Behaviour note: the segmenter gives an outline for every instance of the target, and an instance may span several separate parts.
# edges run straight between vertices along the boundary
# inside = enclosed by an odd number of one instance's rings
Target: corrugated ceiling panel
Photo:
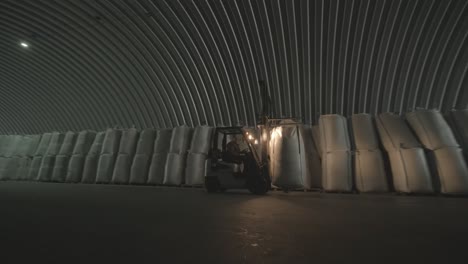
[[[277,117],[295,117],[314,124],[320,114],[337,113],[345,115],[363,112],[374,113],[390,111],[400,113],[416,108],[438,108],[443,111],[468,107],[468,2],[463,0],[441,1],[369,0],[139,0],[23,1],[1,0],[0,8],[0,133],[37,133],[55,130],[101,129],[115,126],[170,127],[182,124],[193,126],[201,124],[219,125],[254,124],[261,107],[259,80],[266,80],[273,107],[272,112]],[[31,46],[25,49],[19,45],[22,40]]]

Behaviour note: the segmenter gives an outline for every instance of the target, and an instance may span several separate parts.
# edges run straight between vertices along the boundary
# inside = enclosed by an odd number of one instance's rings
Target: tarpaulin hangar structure
[[[4,178],[65,181],[69,178],[86,182],[129,182],[133,171],[139,181],[155,180],[175,184],[186,182],[185,167],[200,168],[206,149],[196,146],[192,135],[204,136],[209,127],[236,125],[256,126],[262,98],[258,80],[264,80],[271,103],[271,115],[277,117],[293,117],[302,121],[307,127],[286,126],[271,131],[270,153],[273,160],[270,165],[274,182],[293,187],[312,187],[316,185],[332,191],[387,191],[392,186],[400,192],[422,192],[467,193],[466,163],[461,150],[467,146],[468,77],[468,2],[462,0],[444,1],[276,1],[272,0],[230,1],[168,1],[0,1],[0,120],[2,171],[14,170]],[[316,174],[319,167],[321,178],[308,178],[307,170]],[[285,171],[296,171],[293,178],[284,178]],[[293,159],[288,151],[302,153]],[[139,170],[148,171],[141,180]],[[122,127],[136,129],[106,129],[110,127]],[[391,182],[386,181],[391,170]]]

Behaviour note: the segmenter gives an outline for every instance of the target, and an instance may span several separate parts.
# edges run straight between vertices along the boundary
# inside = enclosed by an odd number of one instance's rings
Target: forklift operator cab
[[[261,162],[255,148],[251,144],[245,137],[242,127],[222,127],[216,129],[214,134],[212,148],[210,152],[210,157],[207,161],[206,167],[205,186],[208,192],[223,191],[227,189],[241,189],[248,188],[252,193],[259,194],[264,194],[271,188],[271,181],[267,170],[267,166]]]

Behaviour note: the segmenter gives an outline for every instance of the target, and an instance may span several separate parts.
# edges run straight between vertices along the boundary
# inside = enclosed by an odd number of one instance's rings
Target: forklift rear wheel
[[[208,193],[212,193],[216,192],[220,189],[220,185],[219,181],[217,177],[206,177],[205,180],[205,187]]]
[[[254,178],[249,181],[247,185],[248,188],[251,193],[259,195],[263,195],[263,194],[267,193],[270,187],[269,185],[264,179],[260,178]]]

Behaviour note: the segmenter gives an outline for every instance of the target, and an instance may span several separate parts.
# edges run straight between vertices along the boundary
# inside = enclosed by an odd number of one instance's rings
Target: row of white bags
[[[384,192],[388,190],[388,183],[389,175],[386,175],[385,164],[383,154],[379,148],[379,136],[386,151],[388,157],[393,184],[395,191],[409,193],[427,193],[440,192],[446,194],[468,194],[468,170],[461,150],[449,126],[439,111],[426,110],[412,112],[406,114],[407,123],[402,117],[389,113],[380,114],[376,119],[378,134],[374,128],[372,117],[364,114],[352,115],[351,120],[352,132],[349,134],[346,127],[347,122],[344,117],[333,115],[321,116],[319,124],[321,136],[323,175],[323,189],[330,191],[351,191],[353,175],[354,175],[356,190],[363,192]],[[353,139],[355,152],[350,150],[348,135]],[[354,162],[354,170],[351,165],[353,160],[352,154],[355,153]],[[468,119],[463,122],[468,124]]]
[[[393,186],[397,192],[412,193],[428,193],[439,192],[447,194],[468,194],[468,171],[462,152],[450,127],[439,112],[426,110],[407,113],[406,119],[388,112],[374,118],[367,114],[355,114],[348,121],[345,117],[337,115],[324,115],[320,117],[319,124],[311,129],[298,125],[283,124],[271,130],[268,152],[270,159],[269,168],[273,184],[285,188],[314,188],[319,184],[325,191],[350,192],[355,188],[360,192],[386,192]],[[464,110],[450,113],[456,117],[453,123],[459,132],[459,139],[468,134],[468,111]],[[321,158],[321,163],[313,162]],[[351,129],[347,130],[349,122]],[[385,152],[380,149],[382,145]]]
[[[201,126],[194,129],[183,126],[172,129],[146,129],[140,132],[135,129],[109,129],[103,132],[83,131],[79,133],[70,132],[64,133],[46,133],[42,135],[26,136],[12,135],[0,136],[0,180],[30,180],[64,182],[135,184],[156,184],[179,185],[185,183],[192,185],[203,185],[205,162],[210,146],[213,127]]]

